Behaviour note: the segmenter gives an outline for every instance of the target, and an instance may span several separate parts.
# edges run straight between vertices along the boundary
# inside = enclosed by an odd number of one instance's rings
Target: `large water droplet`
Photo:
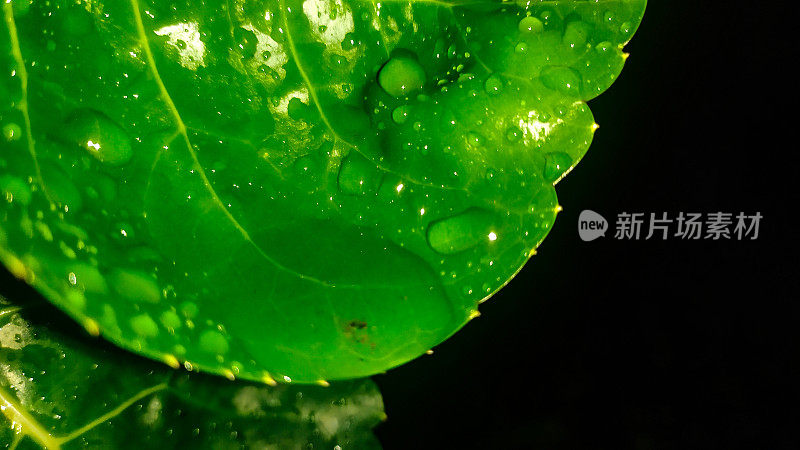
[[[101,162],[116,166],[126,164],[132,157],[131,139],[119,125],[105,115],[95,110],[85,109],[77,112],[69,119],[68,124],[73,139],[76,144],[87,151]]]
[[[519,22],[518,27],[519,31],[525,33],[538,33],[542,31],[544,27],[542,21],[535,17],[529,16],[524,18]]]
[[[572,159],[568,154],[561,152],[554,153],[547,154],[543,175],[544,179],[549,182],[554,182],[558,179],[571,167]]]
[[[404,55],[399,55],[391,58],[381,69],[378,75],[378,80],[379,84],[386,92],[394,97],[399,98],[411,95],[421,90],[426,80],[426,76],[422,67],[413,57]]]
[[[429,225],[427,233],[427,240],[432,249],[441,254],[454,254],[469,249],[483,241],[488,241],[493,222],[491,214],[486,211],[478,209],[470,209],[460,214],[433,222]]]
[[[580,21],[574,21],[567,24],[562,42],[572,48],[580,48],[585,46],[590,31],[590,27],[587,23]]]
[[[570,96],[576,97],[580,95],[581,87],[581,77],[576,71],[568,67],[562,66],[550,66],[542,70],[541,75],[542,83],[549,88]]]

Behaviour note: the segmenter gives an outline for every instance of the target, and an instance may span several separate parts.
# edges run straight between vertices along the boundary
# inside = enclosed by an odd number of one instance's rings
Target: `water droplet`
[[[236,49],[240,52],[243,59],[252,58],[255,54],[258,44],[258,39],[255,33],[251,30],[244,28],[237,28],[234,32],[234,37],[236,41]]]
[[[450,59],[454,59],[457,55],[457,48],[455,44],[451,44],[448,48],[447,53],[447,57]]]
[[[485,138],[480,134],[476,132],[467,132],[467,141],[471,146],[475,147],[479,147],[483,146],[485,142]]]
[[[359,195],[376,192],[380,184],[381,174],[378,170],[375,164],[370,161],[359,154],[353,152],[345,159],[341,165],[338,178],[338,187],[344,194]]]
[[[10,142],[17,141],[20,137],[22,132],[20,126],[14,123],[10,123],[3,126],[2,131],[3,136],[6,140]]]
[[[152,277],[144,273],[136,271],[131,271],[119,269],[115,269],[108,278],[115,291],[122,297],[130,301],[135,302],[159,303],[161,300],[161,291],[155,281]]]
[[[69,305],[72,310],[84,310],[86,305],[86,300],[83,294],[76,290],[71,290],[66,293],[64,297],[66,301]]]
[[[180,328],[182,324],[182,322],[180,318],[175,312],[171,311],[165,311],[161,314],[160,319],[161,323],[168,329],[172,329],[174,330]]]
[[[107,294],[108,290],[106,281],[96,268],[88,264],[79,263],[72,266],[68,275],[68,279],[71,285],[77,285],[85,292],[101,294]]]
[[[206,330],[200,335],[199,342],[202,349],[210,353],[220,355],[227,353],[229,346],[227,339],[219,332],[215,330]]]
[[[4,192],[6,200],[10,202],[18,202],[23,205],[27,205],[30,203],[32,194],[29,186],[21,179],[9,175],[0,176],[0,192]]]
[[[487,93],[491,94],[495,94],[499,93],[502,89],[503,85],[503,81],[501,77],[496,74],[492,74],[494,75],[489,76],[485,82],[484,87]]]
[[[601,53],[603,53],[607,52],[613,48],[613,44],[608,41],[604,41],[599,43],[595,45],[595,50]]]
[[[397,107],[393,110],[392,114],[392,118],[396,124],[402,124],[406,122],[408,118],[410,108],[405,105]]]
[[[145,314],[141,314],[130,319],[129,323],[134,332],[138,335],[142,337],[152,338],[157,336],[159,332],[158,327],[151,317]]]
[[[554,182],[558,179],[571,167],[572,159],[568,154],[561,152],[547,154],[545,164],[543,175],[544,179],[549,182]]]
[[[346,68],[349,61],[345,56],[337,54],[330,54],[327,59],[329,65],[333,68],[337,70],[342,70]]]
[[[390,59],[381,69],[378,75],[378,83],[386,92],[394,97],[399,98],[411,95],[421,90],[424,85],[426,80],[426,76],[422,67],[412,56],[398,55]]]
[[[555,90],[563,94],[576,97],[580,95],[581,87],[581,77],[576,71],[568,67],[562,66],[551,66],[542,70],[541,75],[541,79],[543,84],[550,89]]]
[[[508,128],[506,132],[506,136],[507,140],[511,142],[515,142],[519,140],[523,135],[523,134],[522,130],[518,127],[516,126],[512,126]]]
[[[523,33],[538,33],[542,31],[544,27],[542,21],[535,17],[529,16],[524,18],[519,22],[518,27],[519,31]]]
[[[131,146],[131,139],[121,127],[106,115],[94,110],[86,109],[77,112],[67,122],[73,141],[80,147],[87,151],[101,162],[116,166],[125,164],[130,160],[133,154]]]
[[[515,47],[515,52],[519,54],[523,54],[527,53],[528,49],[528,44],[524,42],[519,42]]]
[[[278,80],[280,79],[280,75],[273,69],[267,65],[266,64],[262,64],[257,68],[258,72],[273,80]]]
[[[460,214],[433,222],[427,229],[427,240],[432,249],[441,254],[454,254],[468,249],[485,240],[492,228],[492,217],[490,213],[479,209],[470,209]]]
[[[585,46],[590,30],[589,25],[581,21],[575,21],[567,24],[562,41],[565,44],[573,48],[580,48]]]
[[[187,301],[182,303],[179,307],[180,312],[186,317],[190,319],[195,318],[199,312],[198,306],[192,302]]]

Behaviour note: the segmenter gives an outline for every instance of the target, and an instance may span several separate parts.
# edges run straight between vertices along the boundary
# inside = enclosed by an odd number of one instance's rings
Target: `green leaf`
[[[5,138],[0,156],[0,187],[7,200],[0,207],[0,261],[86,327],[125,348],[164,362],[185,361],[202,370],[254,380],[311,382],[369,375],[402,364],[440,343],[476,315],[478,303],[490,297],[519,271],[551,228],[559,209],[553,185],[584,156],[597,126],[585,102],[609,88],[626,60],[622,48],[640,24],[646,0],[494,1],[238,0],[219,2],[119,0],[33,2],[14,0],[4,3],[0,43],[0,120]]]
[[[49,304],[32,302],[10,303],[0,297],[0,442],[16,450],[39,448],[52,450],[78,448],[103,449],[175,449],[196,448],[200,449],[335,448],[380,448],[371,430],[383,417],[382,399],[376,386],[367,379],[334,383],[330,387],[281,385],[274,387],[177,371],[105,345],[85,335],[71,323],[65,323]]]

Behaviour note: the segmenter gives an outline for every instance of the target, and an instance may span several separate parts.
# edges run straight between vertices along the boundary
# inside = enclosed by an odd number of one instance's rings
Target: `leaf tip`
[[[173,369],[178,369],[182,366],[181,365],[179,361],[174,355],[168,354],[163,357],[163,362]]]
[[[264,372],[264,373],[261,378],[261,381],[270,386],[277,386],[277,382],[268,372]]]
[[[99,325],[95,320],[91,319],[86,319],[83,324],[85,330],[92,336],[97,338],[100,334],[100,329]]]

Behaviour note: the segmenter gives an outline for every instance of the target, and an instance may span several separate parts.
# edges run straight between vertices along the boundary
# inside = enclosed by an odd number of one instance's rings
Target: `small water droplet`
[[[220,355],[227,353],[229,349],[229,345],[227,339],[219,332],[215,330],[206,330],[200,335],[199,342],[201,348],[210,353]]]
[[[68,129],[73,141],[81,148],[87,151],[99,161],[115,166],[123,165],[129,161],[133,155],[131,144],[131,139],[128,135],[119,125],[106,115],[97,111],[89,109],[83,109],[73,114],[67,122]]]
[[[595,50],[601,53],[605,53],[612,49],[613,48],[613,44],[611,42],[607,41],[603,41],[595,45]]]
[[[20,126],[14,123],[9,123],[3,126],[2,131],[3,136],[7,141],[11,142],[19,140],[21,136],[22,132]]]
[[[479,147],[483,146],[485,142],[485,138],[480,134],[476,132],[467,132],[467,141],[471,146],[475,147]]]
[[[179,307],[179,311],[187,318],[192,319],[196,317],[199,312],[198,306],[194,302],[184,301]]]
[[[512,142],[516,142],[517,141],[522,137],[523,133],[521,129],[516,126],[512,126],[507,129],[506,133],[506,137],[508,141]]]
[[[328,64],[332,67],[337,70],[341,70],[347,67],[349,61],[345,56],[333,53],[327,57]]]
[[[144,302],[155,304],[160,302],[162,298],[161,291],[153,277],[138,271],[132,271],[119,269],[115,269],[108,278],[110,283],[119,296],[135,303]]]
[[[409,114],[409,107],[405,105],[397,107],[393,110],[392,114],[392,118],[396,124],[402,124],[406,122],[408,118]]]
[[[182,327],[182,322],[179,316],[175,312],[171,311],[165,311],[161,314],[160,318],[161,324],[168,329],[174,330]]]
[[[156,337],[159,332],[157,325],[149,315],[144,314],[132,317],[129,322],[129,323],[134,332],[139,336],[149,338]]]
[[[503,86],[503,81],[501,77],[497,74],[493,74],[488,77],[484,84],[484,87],[487,93],[492,94],[497,94],[502,90]]]

